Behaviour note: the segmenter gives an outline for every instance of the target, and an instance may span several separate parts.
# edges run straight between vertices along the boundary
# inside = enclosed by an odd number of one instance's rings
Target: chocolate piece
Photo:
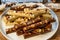
[[[31,8],[29,9],[37,8],[39,6],[37,5],[28,6],[24,5],[19,6],[11,7],[11,10],[20,11],[24,11],[24,8]],[[6,6],[11,6],[11,4],[10,4]]]
[[[51,19],[50,20],[46,20],[39,22],[36,23],[25,27],[24,26],[23,31],[25,31],[31,29],[40,28],[44,28],[44,27],[54,21]]]
[[[18,29],[16,32],[16,33],[18,36],[23,34],[24,33],[22,29]]]
[[[25,39],[31,37],[41,34],[51,31],[52,25],[50,24],[49,24],[45,27],[47,28],[38,29],[40,28],[30,31],[32,32],[27,31],[29,32],[24,32],[24,37]],[[48,29],[49,29],[49,30],[48,31]]]
[[[16,4],[14,3],[8,3],[7,2],[6,7],[10,7]]]
[[[16,31],[15,28],[8,28],[10,29],[6,29],[6,33],[8,34]]]
[[[26,5],[21,5],[23,6],[19,6],[11,7],[10,10],[20,11],[24,11],[24,7],[25,9]]]

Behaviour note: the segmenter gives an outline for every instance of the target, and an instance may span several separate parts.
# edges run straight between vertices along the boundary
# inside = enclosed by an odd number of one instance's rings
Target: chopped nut
[[[26,27],[24,27],[23,29],[25,32],[26,28]]]
[[[34,25],[29,26],[32,28],[33,28],[36,26]]]
[[[31,33],[27,33],[30,35],[31,35]]]
[[[39,32],[37,33],[41,32],[41,29],[36,29],[36,32]]]
[[[52,29],[48,28],[47,28],[48,31]]]

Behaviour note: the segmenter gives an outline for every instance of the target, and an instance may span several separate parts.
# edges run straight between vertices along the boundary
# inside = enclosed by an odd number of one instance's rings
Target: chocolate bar
[[[7,2],[6,7],[10,7],[14,5],[16,5],[16,3],[8,3]]]
[[[23,5],[19,6],[15,6],[10,8],[10,10],[21,11],[23,11],[26,6],[27,5]]]
[[[6,33],[8,34],[16,31],[15,28],[8,28],[10,29],[6,29]]]
[[[23,29],[18,29],[16,32],[16,33],[18,36],[23,34],[23,32],[24,34]]]
[[[49,19],[51,20],[46,20],[39,22],[36,23],[25,27],[24,26],[23,31],[25,31],[31,29],[40,28],[44,28],[44,27],[54,21],[52,20],[54,19]]]
[[[25,39],[31,37],[41,34],[51,31],[52,25],[50,24],[46,26],[46,29],[45,27],[41,29],[37,28],[39,29],[34,29],[33,31],[33,28],[30,32],[29,30],[25,32],[24,33],[24,37]]]

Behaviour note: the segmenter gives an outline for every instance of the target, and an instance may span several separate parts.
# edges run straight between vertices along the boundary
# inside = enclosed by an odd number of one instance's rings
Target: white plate
[[[46,40],[52,37],[56,32],[58,28],[59,23],[58,20],[57,16],[56,15],[52,10],[48,8],[49,9],[51,14],[54,19],[55,17],[56,22],[52,23],[52,28],[51,32],[50,32],[36,36],[30,38],[24,39],[23,35],[19,36],[17,36],[15,32],[7,35],[5,31],[5,26],[2,20],[2,18],[4,14],[1,15],[0,21],[1,29],[1,33],[9,40]]]
[[[6,5],[7,4],[1,4],[0,7],[0,11],[4,10]]]

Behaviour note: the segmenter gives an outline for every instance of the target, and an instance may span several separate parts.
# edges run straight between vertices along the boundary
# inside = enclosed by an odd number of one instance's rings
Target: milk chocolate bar
[[[32,31],[29,31],[29,30],[25,32],[24,33],[24,37],[25,39],[31,37],[41,34],[43,34],[47,32],[51,31],[52,25],[50,24],[46,26],[46,29],[45,27],[41,29],[37,28],[39,29],[35,29],[33,30],[32,28]]]
[[[15,28],[9,28],[7,29],[6,30],[7,35],[8,34],[16,31]]]
[[[39,22],[36,23],[25,27],[24,26],[23,31],[25,31],[31,29],[40,28],[44,28],[44,27],[54,21],[52,20],[54,19],[49,19],[51,20],[46,20]]]
[[[18,36],[23,34],[24,33],[22,29],[18,29],[16,32],[16,33]]]

